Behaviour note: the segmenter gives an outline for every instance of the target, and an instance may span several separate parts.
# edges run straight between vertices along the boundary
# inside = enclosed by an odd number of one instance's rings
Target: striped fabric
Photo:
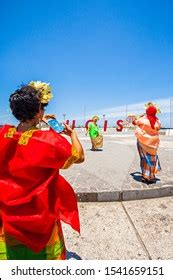
[[[61,226],[60,222],[57,222],[54,227],[52,233],[52,234],[48,242],[46,247],[38,253],[36,253],[29,248],[24,245],[7,234],[3,232],[3,228],[1,226],[0,233],[0,260],[54,260],[62,260],[66,259],[66,252],[63,235]]]
[[[158,155],[152,155],[148,153],[145,151],[144,150],[138,140],[137,145],[138,150],[140,157],[140,162],[142,173],[142,175],[145,179],[150,180],[154,179],[156,174],[161,170],[161,168],[159,160]]]

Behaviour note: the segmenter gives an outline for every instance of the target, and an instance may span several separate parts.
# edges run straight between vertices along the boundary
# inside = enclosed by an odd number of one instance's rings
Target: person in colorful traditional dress
[[[156,105],[151,102],[150,102],[146,104],[146,114],[143,115],[137,119],[133,120],[133,124],[137,126],[135,133],[135,134],[137,138],[137,146],[140,157],[140,162],[142,173],[142,181],[148,183],[153,183],[156,181],[155,176],[161,169],[161,168],[157,152],[158,150],[160,140],[159,139],[159,131],[161,127],[161,123],[160,121],[156,116],[157,113],[160,113],[160,109],[157,108]]]
[[[97,116],[93,116],[92,120],[88,123],[88,127],[86,132],[86,136],[89,131],[89,135],[91,140],[92,148],[91,150],[95,151],[99,148],[102,148],[103,146],[103,137],[100,133],[99,127],[97,123],[97,122],[99,119],[99,117]]]
[[[38,82],[33,82],[29,85],[23,86],[12,94],[9,100],[12,113],[19,122],[18,126],[8,125],[4,125],[0,131],[0,219],[0,259],[21,260],[29,259],[32,260],[58,260],[66,259],[66,250],[61,225],[61,221],[71,225],[72,228],[80,232],[80,225],[76,197],[72,188],[59,173],[59,169],[63,168],[67,168],[74,163],[80,163],[84,161],[84,154],[82,146],[78,139],[76,132],[66,125],[64,133],[71,138],[71,145],[67,139],[50,128],[50,131],[42,131],[37,128],[37,124],[43,119],[44,109],[52,97],[49,84]]]

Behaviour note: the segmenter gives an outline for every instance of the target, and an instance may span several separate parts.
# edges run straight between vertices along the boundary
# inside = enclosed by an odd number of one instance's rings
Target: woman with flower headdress
[[[99,148],[102,148],[103,146],[103,137],[100,133],[98,124],[97,123],[98,119],[99,121],[99,117],[95,115],[92,119],[88,124],[86,135],[89,131],[89,134],[91,141],[92,146],[92,150],[95,151]]]
[[[0,219],[0,259],[20,260],[28,259],[32,260],[39,259],[45,260],[49,259],[66,259],[66,252],[61,225],[61,221],[70,224],[73,228],[79,232],[80,228],[76,197],[72,188],[59,173],[59,169],[63,168],[67,168],[74,163],[80,163],[84,161],[84,156],[83,149],[74,130],[65,124],[64,134],[71,138],[71,144],[61,135],[57,133],[52,129],[45,131],[39,130],[37,125],[43,117],[44,112],[44,108],[52,97],[50,86],[48,84],[39,82],[31,82],[29,85],[23,86],[10,95],[10,106],[12,113],[19,122],[18,126],[4,125],[0,132],[0,204],[1,208]]]
[[[161,125],[160,121],[156,116],[157,113],[160,113],[160,109],[157,108],[156,105],[151,102],[148,102],[145,106],[146,110],[146,114],[143,115],[137,119],[133,120],[133,124],[137,126],[135,134],[137,138],[137,146],[140,157],[140,162],[142,173],[142,181],[146,182],[147,183],[154,183],[155,181],[155,176],[157,172],[161,170],[159,159],[157,153],[157,152],[159,145],[160,140],[159,139],[159,131],[161,127]]]

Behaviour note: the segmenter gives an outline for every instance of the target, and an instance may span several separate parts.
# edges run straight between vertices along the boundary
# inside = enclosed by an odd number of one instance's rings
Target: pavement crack
[[[149,260],[152,260],[152,258],[148,250],[141,237],[136,227],[135,228],[135,223],[134,225],[133,221],[130,216],[126,208],[123,203],[124,202],[120,202],[125,213],[129,221],[132,226],[132,228],[133,228],[137,238],[146,254]]]

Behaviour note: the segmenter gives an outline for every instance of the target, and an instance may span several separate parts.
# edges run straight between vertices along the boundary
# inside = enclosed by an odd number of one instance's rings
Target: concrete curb
[[[162,187],[158,187],[147,189],[121,190],[123,191],[115,190],[117,191],[97,192],[90,193],[88,192],[78,192],[76,193],[78,202],[103,202],[120,201],[137,200],[141,199],[158,198],[162,197],[173,196],[173,182],[170,182],[170,184],[164,185]]]

